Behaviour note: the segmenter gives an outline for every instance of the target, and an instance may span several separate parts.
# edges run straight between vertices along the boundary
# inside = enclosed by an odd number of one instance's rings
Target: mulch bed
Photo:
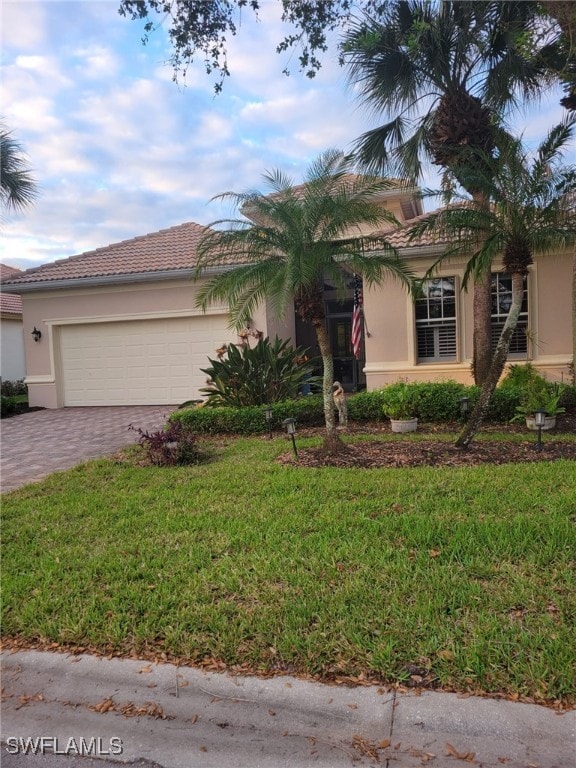
[[[369,439],[354,443],[348,442],[338,454],[326,456],[321,448],[298,448],[298,460],[292,452],[283,453],[278,459],[280,463],[303,467],[376,468],[420,467],[424,466],[439,467],[475,466],[485,464],[495,465],[567,459],[576,461],[576,441],[553,439],[562,434],[575,434],[576,419],[564,417],[553,432],[543,433],[542,451],[536,450],[537,434],[519,426],[482,428],[482,439],[475,439],[467,450],[455,449],[453,440],[439,440],[434,437],[443,432],[459,433],[458,425],[446,425],[439,427],[432,425],[418,426],[418,435],[426,434],[426,439],[403,439],[399,437],[392,440]],[[344,434],[373,435],[390,433],[389,425],[381,424],[350,425]],[[489,431],[506,432],[525,435],[525,440],[489,441]],[[298,436],[323,435],[323,429],[299,429]]]

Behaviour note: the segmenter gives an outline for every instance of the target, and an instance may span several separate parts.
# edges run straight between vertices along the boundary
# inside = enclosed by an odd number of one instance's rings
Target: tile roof
[[[18,295],[0,292],[0,314],[22,315],[22,298]]]
[[[421,235],[416,239],[410,240],[409,236],[411,227],[429,216],[431,212],[425,212],[412,219],[406,224],[400,227],[383,230],[375,233],[371,236],[380,236],[389,244],[398,249],[405,249],[412,248],[416,249],[447,244],[450,240],[449,236],[444,235],[439,232],[428,232]],[[369,250],[377,250],[379,246],[375,242]]]
[[[20,296],[0,291],[0,314],[22,315],[22,301]],[[0,283],[22,274],[21,269],[0,263]]]
[[[2,271],[2,280],[8,285],[16,286],[52,283],[68,280],[80,280],[84,278],[115,277],[192,269],[196,263],[196,249],[207,228],[192,221],[173,227],[123,241],[24,271],[2,265],[2,270],[7,270],[5,279]],[[382,238],[398,249],[422,247],[441,244],[444,240],[438,236],[427,234],[410,243],[408,236],[409,227],[427,214],[422,214],[404,226],[381,231]],[[377,250],[378,244],[373,244],[370,250]]]
[[[0,264],[0,283],[15,277],[23,271],[15,267],[1,263]]]
[[[201,238],[206,233],[206,228],[191,221],[183,224],[113,244],[27,270],[11,280],[10,284],[17,285],[52,282],[109,276],[116,276],[190,269],[195,266],[196,249]]]

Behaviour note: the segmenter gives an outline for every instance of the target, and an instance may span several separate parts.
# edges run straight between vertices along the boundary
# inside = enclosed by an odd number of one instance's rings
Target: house
[[[175,404],[198,397],[207,377],[202,371],[219,346],[239,340],[230,327],[227,306],[213,306],[205,315],[194,306],[198,285],[192,282],[197,245],[206,228],[192,222],[117,243],[27,271],[10,281],[10,290],[21,294],[26,331],[39,330],[43,337],[36,343],[30,333],[25,333],[30,404],[47,407],[136,404]],[[363,388],[374,389],[396,380],[457,380],[471,383],[472,335],[472,294],[460,291],[465,264],[454,259],[443,266],[434,279],[424,282],[416,299],[393,281],[364,290],[364,339],[362,360],[353,358],[350,336],[353,299],[353,274],[348,297],[338,298],[331,283],[325,282],[326,315],[335,363],[335,376],[350,391]],[[568,379],[571,356],[571,254],[567,252],[536,260],[527,279],[525,300],[519,328],[512,343],[510,361],[531,361],[551,379]],[[383,193],[382,202],[402,222],[400,227],[383,234],[410,263],[416,274],[422,276],[445,245],[427,236],[409,244],[406,229],[422,212],[414,191],[400,185]],[[315,348],[315,335],[292,314],[279,321],[264,303],[252,319],[252,327],[271,337],[290,338],[297,344]],[[502,327],[510,299],[510,281],[493,266],[493,315],[495,339]]]
[[[6,292],[3,286],[0,291],[0,378],[5,381],[19,381],[24,379],[26,372],[25,363],[22,310],[22,301],[19,295]],[[21,270],[4,264],[0,264],[0,287],[8,280],[21,274]]]
[[[30,405],[47,407],[140,404],[177,404],[199,396],[199,389],[207,383],[203,371],[218,346],[239,340],[230,327],[226,306],[215,306],[205,315],[193,305],[198,286],[191,281],[197,245],[205,229],[194,222],[184,224],[122,242],[28,270],[12,281],[10,289],[21,294],[26,329],[25,336],[29,397]],[[287,337],[293,334],[293,322],[286,325],[268,317],[265,308],[254,321],[266,334]],[[42,333],[37,343],[29,333],[34,327]]]

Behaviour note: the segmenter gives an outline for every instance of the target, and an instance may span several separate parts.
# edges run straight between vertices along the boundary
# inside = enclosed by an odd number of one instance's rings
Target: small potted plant
[[[392,432],[402,433],[416,431],[418,422],[417,414],[418,410],[419,393],[415,384],[410,385],[404,382],[398,382],[400,383],[388,385],[382,392],[382,408],[384,415],[390,419],[391,425]]]
[[[565,408],[559,405],[566,386],[559,383],[549,383],[540,376],[529,382],[522,395],[520,405],[516,408],[517,414],[516,419],[525,419],[527,429],[536,430],[534,414],[537,411],[545,411],[546,415],[543,430],[553,429],[556,425],[556,416],[565,412]]]

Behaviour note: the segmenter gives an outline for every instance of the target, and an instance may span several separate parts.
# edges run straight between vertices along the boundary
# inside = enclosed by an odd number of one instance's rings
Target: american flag
[[[351,336],[353,352],[355,358],[360,360],[361,350],[362,328],[362,303],[361,280],[358,275],[354,275],[354,293]]]

